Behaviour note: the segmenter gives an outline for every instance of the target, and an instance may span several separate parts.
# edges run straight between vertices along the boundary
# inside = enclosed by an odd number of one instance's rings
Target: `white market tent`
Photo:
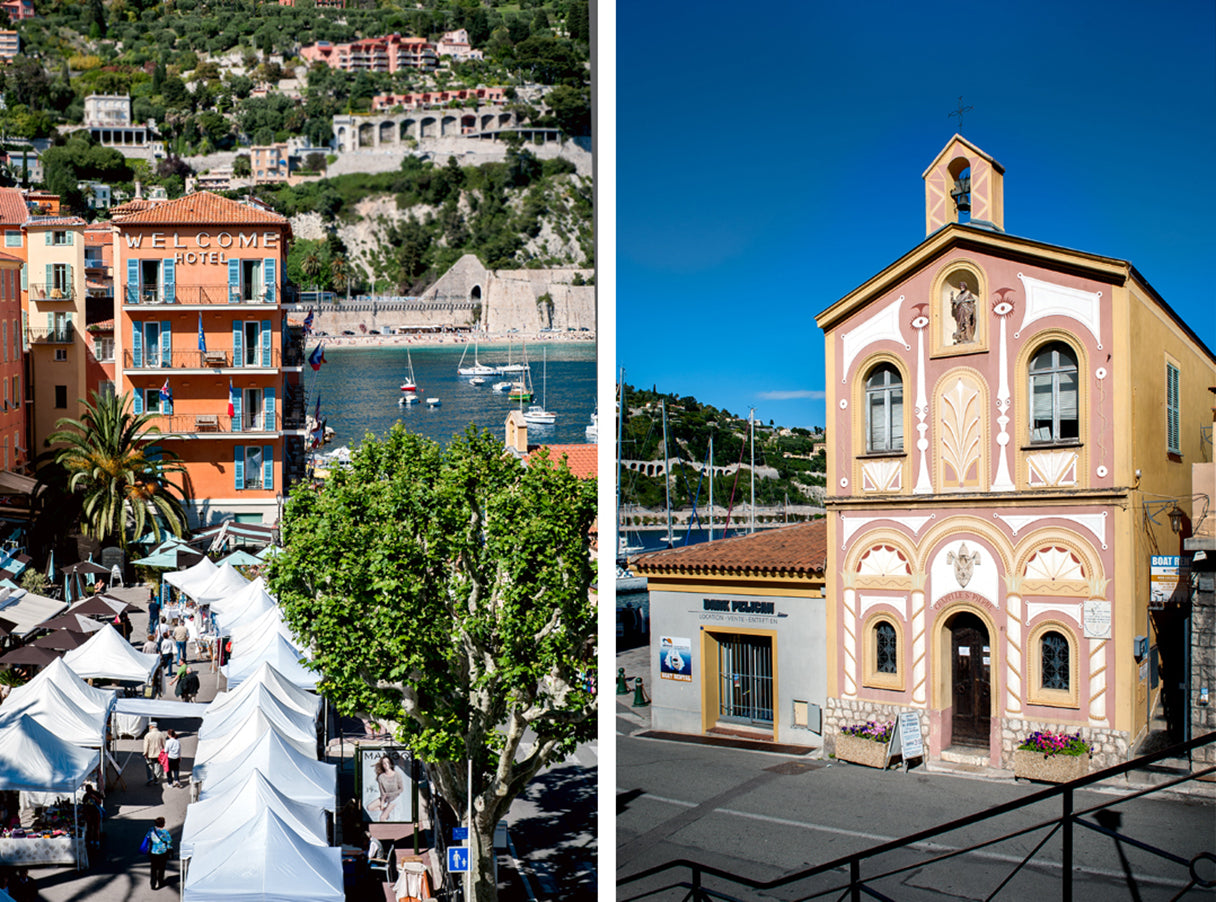
[[[345,902],[340,848],[314,843],[292,830],[274,811],[264,809],[255,819],[225,838],[195,843],[191,862],[183,884],[183,902]]]
[[[107,714],[115,707],[117,694],[115,690],[98,688],[89,685],[76,674],[60,657],[44,667],[27,684],[13,689],[5,703],[5,707],[21,700],[25,695],[33,692],[45,683],[50,683],[62,690],[73,703],[82,710],[90,712],[101,711]]]
[[[277,699],[290,707],[307,715],[314,720],[320,716],[322,703],[320,696],[302,689],[287,679],[269,663],[263,662],[253,674],[234,691],[217,694],[210,705],[210,711],[219,712],[229,705],[237,704],[244,696],[255,691],[258,686],[265,686]]]
[[[243,576],[229,563],[225,562],[216,571],[211,580],[196,589],[186,588],[186,593],[195,599],[198,604],[203,605],[212,604],[246,588],[252,582]]]
[[[80,748],[62,740],[25,714],[0,730],[0,790],[35,792],[57,792],[67,794],[74,793],[100,764],[100,753],[95,749]]]
[[[264,615],[273,611],[279,611],[276,600],[262,589],[242,601],[240,606],[229,603],[218,609],[213,604],[212,608],[220,633],[233,637],[235,646],[235,631],[246,625],[256,621]],[[279,616],[281,620],[281,610]]]
[[[229,734],[254,711],[261,710],[270,722],[287,735],[316,735],[316,719],[297,710],[275,696],[267,686],[259,684],[253,690],[243,694],[240,699],[219,709],[210,708],[204,718],[198,735],[200,741]]]
[[[67,694],[52,683],[44,682],[31,692],[24,693],[15,703],[12,696],[0,708],[0,731],[27,715],[62,740],[76,746],[97,749],[104,747],[108,715],[108,711],[87,712],[77,707]]]
[[[62,659],[81,679],[103,679],[144,683],[148,682],[160,664],[160,656],[153,654],[145,654],[137,651],[108,623],[101,628],[82,645],[66,653]]]
[[[300,803],[321,807],[331,812],[336,811],[337,785],[337,766],[301,754],[272,729],[260,736],[253,745],[243,748],[224,749],[224,757],[215,756],[205,760],[197,756],[190,779],[203,784],[198,798],[205,799],[226,794],[233,785],[240,785],[250,771],[257,770],[273,779],[275,787],[286,796]]]
[[[328,819],[324,808],[295,801],[274,786],[262,771],[250,770],[243,779],[228,786],[225,792],[191,804],[187,808],[180,843],[180,857],[190,858],[195,843],[218,839],[240,831],[244,825],[255,819],[262,809],[268,808],[278,814],[293,831],[317,843],[325,844]]]
[[[221,732],[213,731],[204,738],[200,736],[196,752],[196,761],[211,762],[219,755],[226,757],[240,753],[256,744],[264,732],[273,731],[287,744],[300,754],[313,759],[317,758],[317,731],[312,725],[302,728],[292,723],[279,723],[265,710],[255,707],[251,707],[224,723]],[[204,717],[204,730],[208,720]]]
[[[275,606],[255,615],[251,608],[247,614],[239,615],[231,622],[231,626],[225,625],[224,631],[231,639],[235,648],[261,647],[267,641],[270,635],[278,634],[295,644],[295,636],[284,619],[280,608]]]
[[[230,663],[221,668],[230,690],[235,688],[254,674],[263,662],[270,663],[284,678],[303,689],[315,690],[318,678],[317,674],[309,670],[301,663],[304,653],[284,637],[276,634],[271,636],[263,643],[251,648],[242,648],[234,644],[234,656]]]
[[[198,562],[185,570],[166,572],[163,579],[173,587],[189,595],[193,594],[192,590],[196,590],[202,587],[212,578],[219,568],[212,562],[205,557]]]
[[[241,612],[253,601],[263,596],[269,598],[273,604],[274,600],[267,592],[264,579],[259,576],[241,588],[221,599],[210,602],[212,613],[218,615],[223,614],[233,614]]]

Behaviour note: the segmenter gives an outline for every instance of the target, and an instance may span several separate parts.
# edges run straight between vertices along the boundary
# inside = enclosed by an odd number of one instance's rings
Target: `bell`
[[[955,183],[955,187],[951,190],[951,196],[954,201],[959,212],[970,212],[971,208],[970,201],[970,176],[957,179]]]

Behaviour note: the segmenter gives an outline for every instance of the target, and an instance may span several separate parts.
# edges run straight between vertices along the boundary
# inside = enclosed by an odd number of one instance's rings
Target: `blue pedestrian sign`
[[[448,853],[448,871],[452,873],[467,872],[469,868],[469,852],[467,847],[462,847],[450,846],[447,851]]]

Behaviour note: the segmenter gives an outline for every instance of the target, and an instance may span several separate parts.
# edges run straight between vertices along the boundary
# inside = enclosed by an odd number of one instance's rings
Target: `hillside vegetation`
[[[750,491],[749,420],[688,397],[643,390],[625,385],[626,412],[620,455],[623,460],[658,461],[663,459],[663,428],[661,402],[666,402],[669,457],[681,459],[672,466],[671,491],[673,509],[689,509],[700,487],[699,507],[708,505],[709,480],[698,471],[706,465],[711,434],[714,446],[714,468],[739,466],[737,473],[718,474],[714,480],[714,504],[726,506],[733,493],[736,505],[744,502]],[[825,443],[825,433],[797,427],[787,428],[755,423],[756,505],[817,504],[822,500],[826,463],[824,452],[815,448]],[[622,504],[654,508],[664,507],[664,479],[624,470],[621,477]],[[765,475],[764,467],[776,471],[776,476]]]

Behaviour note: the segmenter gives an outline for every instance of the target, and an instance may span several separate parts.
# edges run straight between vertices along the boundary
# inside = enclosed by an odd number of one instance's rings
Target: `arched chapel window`
[[[866,430],[867,452],[903,451],[903,403],[902,380],[897,369],[892,364],[882,364],[871,371],[866,383]]]
[[[1041,349],[1031,358],[1029,371],[1031,416],[1030,437],[1032,443],[1075,442],[1079,437],[1079,417],[1078,413],[1079,379],[1077,360],[1073,350],[1061,342],[1052,342]]]

